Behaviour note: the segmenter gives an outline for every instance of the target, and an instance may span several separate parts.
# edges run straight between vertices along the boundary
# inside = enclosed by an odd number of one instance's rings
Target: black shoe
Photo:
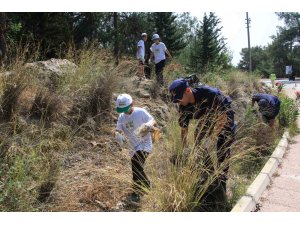
[[[140,200],[140,195],[134,192],[134,193],[131,194],[130,199],[132,202],[139,202]]]

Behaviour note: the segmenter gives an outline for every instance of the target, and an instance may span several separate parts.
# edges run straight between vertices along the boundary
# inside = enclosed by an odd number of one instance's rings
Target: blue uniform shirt
[[[253,101],[256,101],[259,107],[259,110],[264,117],[268,120],[270,119],[274,119],[278,114],[280,110],[280,106],[281,102],[278,97],[268,94],[254,94],[252,98]]]
[[[268,102],[268,104],[274,107],[276,107],[280,105],[280,101],[279,98],[273,95],[267,94],[254,94],[252,98],[252,100],[256,101],[257,102],[261,101],[263,100]]]
[[[199,119],[203,116],[211,113],[212,114],[217,111],[222,112],[226,112],[226,113],[230,119],[228,126],[231,130],[235,128],[234,119],[234,112],[231,106],[231,101],[230,97],[226,97],[219,89],[211,87],[204,85],[206,86],[200,86],[196,88],[192,89],[195,99],[195,104],[189,104],[186,106],[180,105],[179,108],[180,117],[179,120],[179,125],[182,127],[188,127],[190,119]]]

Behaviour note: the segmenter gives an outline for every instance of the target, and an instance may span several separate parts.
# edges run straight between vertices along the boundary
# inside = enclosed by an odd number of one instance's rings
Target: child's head
[[[160,42],[160,38],[158,34],[155,34],[153,35],[151,40],[155,43],[158,44]]]
[[[131,96],[127,94],[121,94],[117,97],[116,104],[116,111],[119,113],[124,113],[128,114],[132,111],[133,101]]]
[[[148,41],[147,40],[147,33],[142,33],[141,36],[144,42]]]

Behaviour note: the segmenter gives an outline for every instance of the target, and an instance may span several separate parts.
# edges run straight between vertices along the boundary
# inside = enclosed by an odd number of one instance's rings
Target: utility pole
[[[251,53],[250,38],[250,33],[249,29],[250,27],[249,25],[251,21],[249,17],[248,16],[248,12],[246,12],[246,23],[247,27],[248,43],[249,59],[249,71],[251,74],[252,70],[252,66],[251,57]]]

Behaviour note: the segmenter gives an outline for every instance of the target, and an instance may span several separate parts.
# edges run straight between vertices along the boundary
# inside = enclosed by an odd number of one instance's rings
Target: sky
[[[233,65],[237,65],[241,58],[240,53],[242,48],[247,48],[248,44],[246,24],[246,12],[216,12],[216,15],[220,18],[221,22],[223,36],[226,38],[227,46],[232,53],[233,58],[232,61]],[[258,46],[266,46],[273,41],[269,36],[276,35],[277,30],[277,26],[283,26],[283,21],[278,19],[277,15],[273,12],[248,12],[248,15],[251,20],[250,27],[250,43],[251,47]],[[204,13],[205,12],[200,13],[191,12],[192,15],[195,16],[201,21]]]

